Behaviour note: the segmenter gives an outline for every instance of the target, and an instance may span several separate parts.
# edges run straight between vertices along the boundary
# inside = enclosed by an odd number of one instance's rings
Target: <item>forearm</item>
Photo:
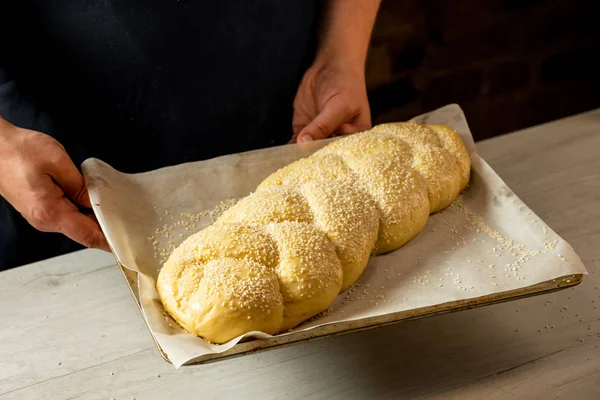
[[[373,27],[381,0],[328,0],[324,12],[320,33],[316,62],[336,60],[344,62],[359,68],[364,68],[366,60],[368,48]]]

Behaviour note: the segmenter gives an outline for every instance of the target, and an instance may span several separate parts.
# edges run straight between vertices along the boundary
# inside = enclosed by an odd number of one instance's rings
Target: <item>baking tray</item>
[[[221,353],[210,354],[195,358],[182,365],[204,364],[283,347],[324,338],[357,332],[427,317],[451,313],[550,293],[576,286],[582,282],[584,274],[573,274],[520,289],[507,292],[502,292],[482,297],[464,300],[415,309],[374,318],[369,318],[349,323],[343,323],[314,328],[310,330],[280,337],[276,336],[266,339],[255,339],[245,342],[241,342],[229,350]],[[122,266],[117,260],[118,265],[126,280],[136,303],[141,312],[137,280],[137,273]],[[152,335],[153,340],[164,360],[170,363],[170,359]],[[152,332],[146,323],[147,328]]]
[[[543,252],[547,253],[539,262],[533,262],[534,279],[530,282],[510,283],[510,290],[505,290],[502,282],[497,289],[492,288],[484,289],[475,288],[472,295],[462,294],[449,296],[448,298],[458,297],[458,300],[432,302],[433,295],[424,302],[412,301],[416,306],[393,312],[373,311],[368,311],[368,306],[363,306],[368,312],[358,313],[363,317],[356,317],[351,320],[342,318],[331,320],[332,316],[322,317],[325,325],[301,323],[300,329],[267,338],[245,338],[229,349],[197,356],[185,356],[184,363],[180,354],[178,360],[174,362],[155,335],[146,315],[140,298],[138,272],[128,268],[120,262],[119,253],[112,245],[113,253],[130,289],[134,299],[155,342],[163,358],[176,366],[210,362],[316,339],[374,328],[404,321],[494,304],[547,293],[571,287],[579,284],[587,272],[580,260],[569,245],[557,235],[529,210],[487,164],[477,155],[474,161],[477,169],[477,174],[471,176],[471,185],[461,195],[461,202],[463,197],[489,202],[491,207],[507,207],[510,215],[507,221],[495,221],[518,237],[525,239],[519,230],[515,231],[513,224],[519,225],[522,221],[524,230],[534,229],[554,239],[553,244]],[[89,163],[84,163],[84,174],[94,205],[94,210],[103,229],[107,234],[109,244],[116,243],[129,233],[126,224],[136,222],[126,219],[130,216],[122,210],[109,208],[112,200],[118,206],[120,202],[114,200],[115,195],[119,193],[119,188],[126,191],[128,187],[122,185],[128,178],[123,178],[123,174],[113,172],[106,166],[93,161]],[[462,110],[456,105],[449,105],[419,117],[415,117],[416,122],[439,123],[447,123],[460,131],[470,152],[476,153],[475,146]],[[421,254],[424,250],[423,246],[427,244],[426,251],[431,253],[430,248],[438,248],[440,254],[444,247],[451,249],[443,237],[435,240],[435,235],[440,235],[440,231],[436,234],[428,233],[421,233],[409,243],[396,251],[398,255],[407,254]],[[474,273],[474,268],[466,269],[464,263],[464,255],[477,252],[471,244],[464,242],[462,257],[457,257],[460,265],[454,272],[467,270],[467,274]],[[441,253],[440,257],[430,260],[428,265],[432,269],[437,268],[439,273],[447,264],[441,264],[453,258],[451,254],[445,256]],[[369,283],[370,275],[382,274],[381,269],[377,273],[371,264],[358,281],[356,287],[364,280]],[[453,211],[451,206],[431,217],[435,219],[446,214],[450,218]],[[417,288],[418,292],[412,287],[413,294],[421,295],[428,290],[432,292],[437,290],[424,289]],[[423,230],[428,230],[432,226],[443,227],[439,218]],[[389,283],[393,290],[403,290],[407,287],[393,289],[394,285],[400,285],[394,277]],[[230,168],[228,178],[235,179],[238,170]],[[234,159],[235,168],[239,168],[240,158]],[[387,260],[375,265],[389,265],[391,260]],[[402,267],[406,267],[406,259],[401,259]],[[511,252],[521,252],[510,245]],[[219,175],[223,170],[220,166],[216,170]],[[505,213],[500,212],[501,220],[505,218]],[[130,262],[134,262],[130,254],[124,254],[129,257]],[[340,307],[339,303],[334,303],[333,308]],[[123,256],[123,244],[121,243],[121,256]],[[100,209],[100,202],[103,202],[104,209]],[[392,263],[396,263],[396,258],[391,258]],[[391,256],[381,256],[375,258],[395,257]],[[144,255],[137,254],[136,260]],[[407,268],[413,273],[418,270]],[[496,208],[496,220],[498,217],[498,208]],[[496,235],[493,230],[487,234]],[[478,253],[481,258],[485,258],[482,253]],[[190,166],[195,173],[195,166]],[[115,180],[111,186],[111,179]],[[560,260],[554,258],[556,254]],[[452,275],[451,271],[445,275]],[[530,231],[534,236],[536,232]],[[268,166],[273,169],[273,164]],[[446,288],[452,285],[446,284]],[[545,277],[540,280],[539,276]],[[132,253],[129,248],[127,252]],[[465,286],[461,289],[467,290]],[[245,188],[242,192],[249,189]],[[522,254],[531,254],[526,252]],[[526,279],[522,277],[517,279]],[[419,264],[418,260],[415,265]]]

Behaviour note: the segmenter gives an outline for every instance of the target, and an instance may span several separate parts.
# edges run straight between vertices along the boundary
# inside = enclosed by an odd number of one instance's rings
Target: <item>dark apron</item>
[[[6,6],[0,12],[9,22],[0,33],[8,39],[0,63],[0,114],[16,125],[50,134],[63,144],[77,165],[90,156],[100,158],[123,172],[140,172],[176,164],[286,143],[292,135],[291,123],[293,100],[302,75],[313,59],[318,11],[317,3],[305,0],[277,0],[200,2],[183,0],[163,2],[133,1],[22,0]],[[0,270],[70,252],[81,247],[60,235],[36,232],[5,200],[0,199]]]

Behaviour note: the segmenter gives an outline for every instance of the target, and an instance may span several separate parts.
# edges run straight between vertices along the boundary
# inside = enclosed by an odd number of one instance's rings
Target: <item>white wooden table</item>
[[[590,273],[579,286],[556,293],[339,336],[204,365],[183,367],[177,371],[160,357],[122,276],[110,254],[87,250],[0,273],[0,399],[228,399],[249,398],[270,399],[291,398],[314,399],[439,398],[450,399],[600,399],[600,199],[600,110],[477,143],[480,153],[527,204],[576,249]]]

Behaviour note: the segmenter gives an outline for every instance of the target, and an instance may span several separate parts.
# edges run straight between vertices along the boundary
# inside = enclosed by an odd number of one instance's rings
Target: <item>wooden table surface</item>
[[[478,151],[510,186],[554,230],[575,248],[590,273],[580,285],[561,292],[329,338],[204,365],[183,367],[178,370],[161,358],[111,254],[86,250],[0,273],[0,399],[228,399],[249,398],[272,399],[374,399],[378,398],[487,399],[600,399],[600,182],[600,109],[478,143]]]

